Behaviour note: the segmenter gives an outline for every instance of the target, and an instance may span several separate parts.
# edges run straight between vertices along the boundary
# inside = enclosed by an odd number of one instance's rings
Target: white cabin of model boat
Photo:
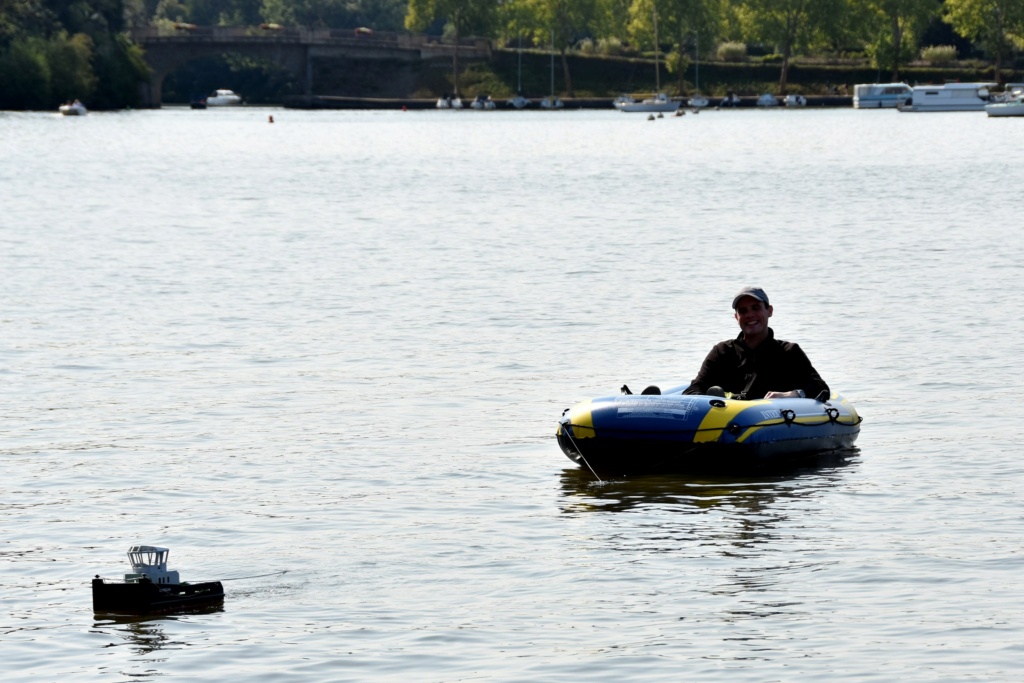
[[[990,102],[992,88],[996,87],[997,83],[987,82],[975,83],[946,83],[942,85],[915,86],[912,90],[911,98],[904,105],[898,105],[899,110],[905,112],[979,111],[984,110],[985,105]]]
[[[161,547],[142,545],[131,546],[128,552],[129,561],[132,567],[132,573],[125,573],[125,582],[130,583],[137,583],[144,578],[158,584],[176,584],[180,583],[178,571],[167,571],[167,561],[170,549]]]

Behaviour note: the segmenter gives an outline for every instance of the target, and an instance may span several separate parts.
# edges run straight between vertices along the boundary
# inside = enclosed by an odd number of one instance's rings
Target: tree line
[[[785,93],[790,65],[797,55],[860,56],[899,81],[901,69],[918,57],[923,42],[939,34],[958,46],[961,58],[977,54],[992,62],[996,79],[1024,45],[1024,0],[0,0],[0,109],[49,109],[73,97],[88,100],[93,108],[115,108],[135,105],[139,83],[148,78],[143,52],[129,40],[128,29],[145,26],[204,25],[271,25],[425,31],[454,38],[471,35],[488,37],[505,46],[552,47],[560,54],[566,91],[572,96],[572,81],[567,54],[574,50],[616,54],[625,50],[663,53],[668,69],[681,77],[693,59],[742,54],[748,45],[770,51],[780,70],[779,87]]]

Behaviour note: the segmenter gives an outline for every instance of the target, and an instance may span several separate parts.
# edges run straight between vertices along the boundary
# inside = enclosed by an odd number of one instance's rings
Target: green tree
[[[50,70],[46,57],[46,41],[39,37],[25,36],[12,40],[4,51],[0,53],[0,109],[40,109],[49,108],[52,102]]]
[[[137,99],[139,83],[149,76],[139,50],[120,33],[125,27],[125,0],[0,0],[0,105],[10,108],[49,109],[66,100],[76,98],[87,100],[90,107],[109,108],[133,105]]]
[[[626,28],[630,21],[631,8],[635,0],[595,0],[595,8],[592,23],[592,30],[597,38],[610,38],[623,39],[626,35]]]
[[[534,44],[545,46],[552,45],[559,52],[566,95],[574,97],[574,87],[568,59],[568,50],[583,36],[589,34],[597,22],[598,8],[598,0],[524,0],[526,8],[525,15],[525,25],[530,27]]]
[[[950,24],[959,34],[973,41],[980,42],[994,57],[996,80],[1002,81],[1001,70],[1004,57],[1010,54],[1014,45],[1013,37],[1024,35],[1024,3],[1019,0],[946,0],[942,19]]]
[[[718,38],[720,28],[721,6],[720,0],[656,0],[659,31],[659,40],[664,43],[667,36],[674,44],[673,52],[665,61],[670,72],[675,73],[678,79],[678,91],[681,95],[685,90],[685,76],[690,63],[690,54],[695,61],[700,59],[700,53],[706,53]]]
[[[779,86],[781,92],[785,93],[788,86],[788,74],[791,61],[797,49],[804,48],[819,41],[827,26],[836,20],[836,9],[842,5],[831,0],[741,0],[737,12],[745,34],[752,40],[772,44],[782,57]]]
[[[459,45],[462,36],[474,30],[490,31],[494,27],[496,4],[490,0],[409,0],[404,24],[407,29],[414,31],[422,31],[438,19],[446,19],[454,37],[453,62],[453,94],[458,97]]]
[[[41,0],[0,0],[0,48],[7,47],[15,40],[19,38],[38,37],[45,37],[60,29],[60,25],[53,13]]]
[[[76,99],[90,100],[95,92],[98,80],[92,66],[93,56],[93,41],[89,36],[79,33],[69,37],[63,32],[47,42],[46,57],[49,67],[51,87],[51,98],[61,101]]]
[[[892,81],[900,81],[900,66],[913,59],[916,53],[918,36],[938,10],[939,6],[935,0],[863,0],[868,20],[867,50],[877,67],[891,69]]]
[[[626,29],[630,43],[642,51],[650,50],[660,54],[661,32],[661,24],[663,20],[659,18],[656,0],[635,0],[630,7],[629,14],[629,22]],[[656,71],[655,89],[659,88],[658,72]]]

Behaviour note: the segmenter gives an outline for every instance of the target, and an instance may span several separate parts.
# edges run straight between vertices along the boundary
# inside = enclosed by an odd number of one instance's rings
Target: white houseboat
[[[873,83],[871,84],[858,84],[854,85],[853,107],[860,109],[894,108],[905,103],[911,96],[912,90],[910,86],[904,83]]]
[[[911,97],[905,104],[897,106],[901,112],[938,112],[961,111],[983,111],[985,107],[991,100],[991,88],[996,87],[997,83],[948,83],[941,85],[915,86],[912,90]]]

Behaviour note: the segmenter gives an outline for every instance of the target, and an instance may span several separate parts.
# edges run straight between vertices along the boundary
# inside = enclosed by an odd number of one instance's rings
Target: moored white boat
[[[87,108],[77,99],[72,102],[60,106],[59,111],[62,115],[69,116],[81,116],[87,114]]]
[[[507,101],[507,105],[516,109],[524,109],[530,105],[530,100],[527,98],[519,94],[518,94]]]
[[[459,110],[463,109],[463,104],[460,97],[454,96],[450,96],[446,94],[437,100],[435,107],[438,109],[444,109]]]
[[[737,107],[741,105],[741,101],[738,95],[733,92],[729,92],[726,97],[722,99],[719,103],[718,107]]]
[[[218,89],[206,98],[206,104],[209,107],[224,106],[237,106],[242,104],[242,98],[231,90],[227,89]]]
[[[874,83],[872,84],[858,84],[854,85],[853,107],[863,109],[894,108],[906,102],[911,97],[912,91],[911,87],[905,83]]]
[[[697,94],[687,99],[687,105],[692,108],[698,109],[706,107],[709,105],[709,100],[705,97],[701,95]]]
[[[638,101],[631,97],[626,95],[620,96],[614,100],[613,104],[619,110],[625,112],[670,112],[674,111],[679,107],[679,103],[669,99],[665,93],[658,93],[652,97]]]
[[[681,103],[670,100],[665,93],[660,92],[660,76],[657,21],[658,15],[656,9],[653,13],[654,56],[655,84],[656,93],[651,97],[638,101],[628,95],[622,95],[613,100],[613,106],[621,112],[672,112],[678,109]]]
[[[475,110],[492,110],[496,109],[496,105],[492,98],[488,95],[479,95],[471,102],[470,106]]]
[[[757,99],[756,105],[760,107],[774,107],[779,105],[778,99],[773,95],[769,93],[764,93]]]
[[[790,107],[804,107],[807,103],[806,99],[803,95],[797,94],[790,94],[785,97],[785,106]]]
[[[986,104],[984,108],[988,117],[1009,117],[1024,116],[1024,95],[1020,95],[1008,100]]]
[[[963,111],[982,111],[991,100],[991,88],[998,84],[987,82],[977,83],[948,83],[940,85],[913,86],[910,99],[901,105],[896,105],[900,112],[940,112]]]
[[[539,106],[543,109],[550,110],[556,110],[561,109],[565,106],[561,99],[556,96],[544,97],[541,101]]]

